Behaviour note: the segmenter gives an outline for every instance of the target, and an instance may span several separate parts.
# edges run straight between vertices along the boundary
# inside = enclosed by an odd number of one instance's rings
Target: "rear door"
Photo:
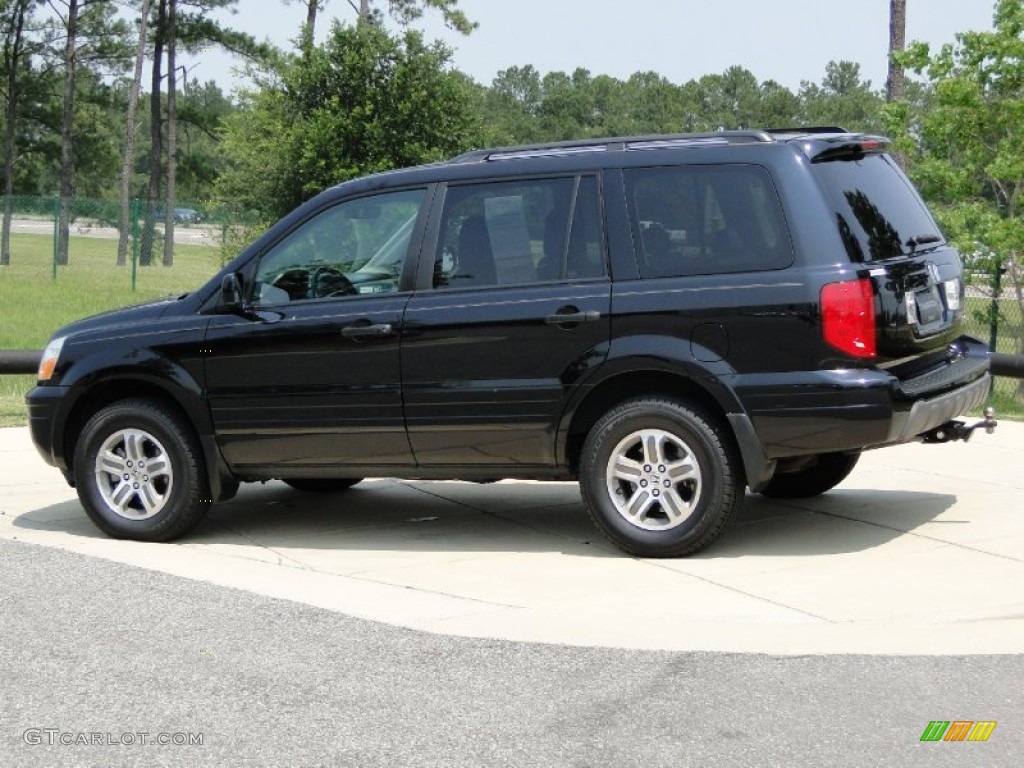
[[[402,374],[408,432],[415,457],[420,466],[494,465],[549,466],[555,462],[555,431],[568,391],[606,357],[609,334],[610,286],[606,264],[598,179],[594,175],[568,176],[450,185],[435,209],[431,252],[424,248],[417,291],[408,304],[402,347]]]

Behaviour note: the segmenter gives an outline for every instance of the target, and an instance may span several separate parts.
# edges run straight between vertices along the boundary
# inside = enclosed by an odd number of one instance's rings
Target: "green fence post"
[[[58,228],[60,200],[59,197],[54,199],[53,214],[53,244],[52,267],[52,279],[55,281],[57,277],[58,248]]]
[[[137,262],[138,248],[138,228],[139,206],[140,202],[138,198],[134,198],[132,202],[132,274],[131,283],[133,293],[136,289]]]
[[[997,352],[999,324],[999,306],[998,302],[1001,291],[1002,259],[995,261],[992,285],[992,300],[990,310],[990,337],[989,346],[992,353]],[[995,376],[990,379],[990,396],[994,392],[995,384]]]

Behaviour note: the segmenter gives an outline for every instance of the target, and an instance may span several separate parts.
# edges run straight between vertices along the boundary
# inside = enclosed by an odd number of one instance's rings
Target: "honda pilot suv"
[[[332,187],[283,218],[196,292],[79,321],[58,331],[44,352],[36,387],[27,395],[32,435],[43,457],[62,471],[95,524],[114,537],[162,542],[183,535],[243,482],[279,479],[303,492],[342,492],[365,478],[577,480],[596,526],[625,552],[649,557],[682,556],[705,548],[723,532],[749,491],[780,498],[820,495],[845,479],[864,450],[913,441],[936,442],[969,437],[972,428],[955,418],[983,403],[990,386],[986,346],[962,333],[964,302],[961,262],[880,138],[826,128],[605,139],[474,151],[445,163],[384,173]]]

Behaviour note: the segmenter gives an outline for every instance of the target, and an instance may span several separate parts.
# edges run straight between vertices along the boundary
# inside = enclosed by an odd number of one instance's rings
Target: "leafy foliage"
[[[971,269],[988,274],[994,284],[1005,271],[1005,280],[1020,308],[1024,311],[1024,221],[1021,196],[1024,191],[1024,0],[998,0],[992,31],[959,33],[954,41],[933,54],[925,43],[913,43],[900,59],[923,77],[929,92],[926,100],[889,113],[890,126],[913,151],[911,173],[927,198],[935,204],[945,228],[959,245]],[[1024,354],[1024,333],[1017,341],[1017,351]]]
[[[375,25],[344,26],[335,24],[327,41],[284,67],[279,84],[247,95],[243,108],[228,121],[223,145],[233,164],[220,179],[219,193],[273,219],[327,187],[364,174],[441,159],[465,148],[470,142],[469,97],[464,78],[448,70],[449,51],[439,44],[427,45],[416,31],[395,38]]]

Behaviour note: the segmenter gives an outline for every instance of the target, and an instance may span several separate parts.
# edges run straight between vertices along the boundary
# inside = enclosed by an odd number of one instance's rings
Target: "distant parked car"
[[[203,216],[197,210],[189,208],[174,208],[174,221],[181,223],[199,223],[203,221]],[[165,220],[165,209],[155,209],[153,217],[156,222]]]
[[[202,215],[194,209],[188,208],[174,208],[174,217],[175,221],[185,223],[200,223],[203,219]]]

